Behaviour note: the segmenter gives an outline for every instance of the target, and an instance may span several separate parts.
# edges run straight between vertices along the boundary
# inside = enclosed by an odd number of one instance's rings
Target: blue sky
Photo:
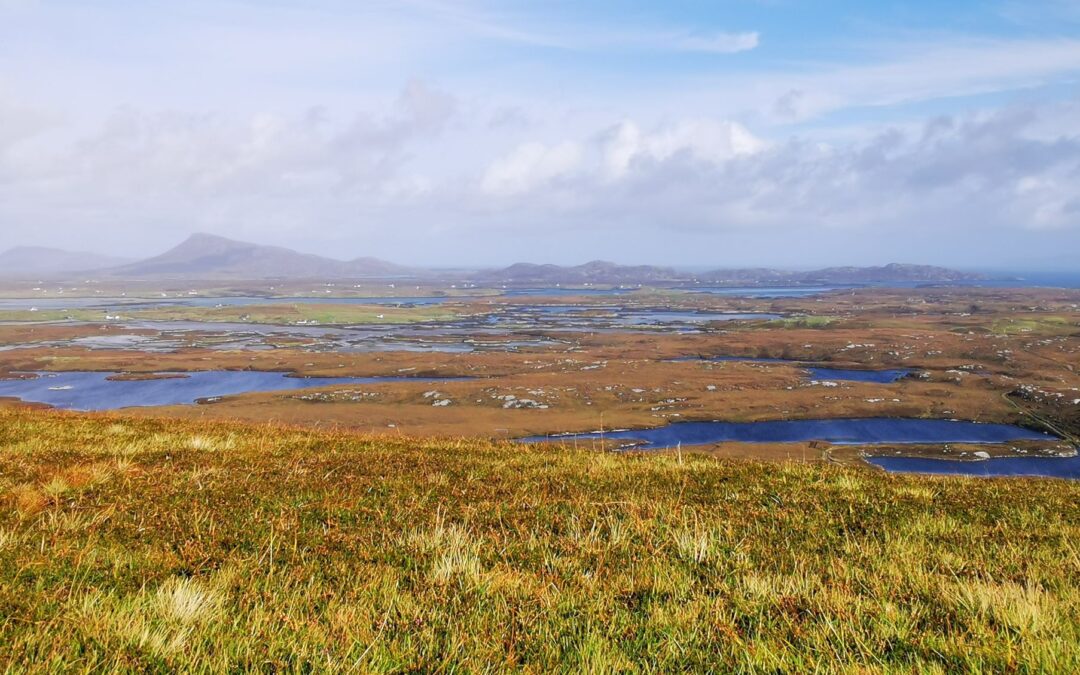
[[[497,2],[476,0],[159,2],[0,0],[0,248],[17,245],[79,247],[130,255],[151,254],[199,230],[343,257],[370,255],[425,265],[491,265],[523,260],[575,263],[595,258],[692,266],[867,264],[900,261],[1018,269],[1074,267],[1080,230],[1080,1],[924,2]]]

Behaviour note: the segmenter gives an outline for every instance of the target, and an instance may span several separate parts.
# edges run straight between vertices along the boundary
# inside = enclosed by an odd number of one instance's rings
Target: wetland
[[[0,292],[0,394],[9,405],[34,404],[89,411],[124,409],[125,415],[265,420],[422,435],[500,439],[555,436],[591,443],[602,428],[606,446],[636,440],[635,449],[689,448],[726,456],[866,463],[843,448],[896,445],[901,453],[926,460],[924,446],[945,459],[950,443],[982,444],[993,456],[1019,454],[1014,441],[1028,441],[1055,455],[1069,454],[1080,428],[1080,291],[1065,289],[946,287],[610,288],[356,287],[333,283],[271,287],[253,282],[233,287],[77,287]],[[116,381],[115,373],[151,376]],[[154,373],[180,373],[182,377],[157,379]],[[13,379],[34,372],[36,379]]]

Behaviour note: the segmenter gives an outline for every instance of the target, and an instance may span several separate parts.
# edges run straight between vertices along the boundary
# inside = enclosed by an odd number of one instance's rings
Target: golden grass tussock
[[[84,416],[8,409],[0,417],[0,671],[219,672],[223,671],[446,672],[1074,672],[1080,668],[1080,595],[1075,580],[1080,573],[1080,485],[1066,481],[921,478],[831,465],[734,461],[701,454],[610,454],[588,448],[523,446],[477,441],[378,437],[277,426]]]
[[[995,625],[1015,631],[1022,635],[1038,635],[1056,626],[1057,622],[1053,614],[1055,608],[1045,591],[1032,583],[1018,584],[1013,582],[995,583],[977,581],[959,582],[946,593],[951,596],[955,607],[966,616],[989,625]]]
[[[205,583],[191,578],[170,578],[155,590],[142,589],[133,595],[125,597],[94,591],[71,603],[79,632],[90,638],[120,650],[128,649],[145,652],[158,659],[167,660],[189,648],[196,639],[208,644],[214,640],[214,632],[209,626],[219,618],[222,594]]]
[[[171,579],[157,590],[155,597],[158,612],[169,619],[184,626],[207,621],[213,616],[220,604],[220,599],[214,591],[192,578]]]
[[[234,446],[234,440],[232,436],[227,436],[223,438],[204,435],[196,434],[189,437],[183,445],[187,448],[193,450],[207,452],[221,452],[231,450]]]
[[[49,497],[42,491],[32,484],[19,484],[10,489],[7,494],[8,499],[12,504],[16,513],[23,517],[31,517],[43,511],[50,503]]]

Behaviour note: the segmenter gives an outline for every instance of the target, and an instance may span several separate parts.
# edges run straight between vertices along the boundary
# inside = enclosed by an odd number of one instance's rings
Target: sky
[[[443,267],[499,265],[518,261],[574,263],[595,259],[694,267],[865,265],[904,262],[1006,270],[1076,270],[1080,245],[1080,0],[965,0],[912,2],[807,0],[619,1],[372,0],[0,0],[0,249],[34,244],[136,257],[156,254],[199,231],[343,258],[375,256],[406,264]]]

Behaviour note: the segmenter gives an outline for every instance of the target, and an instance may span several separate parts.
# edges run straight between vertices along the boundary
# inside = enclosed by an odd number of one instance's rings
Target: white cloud
[[[498,237],[543,232],[572,251],[580,237],[641,243],[664,232],[665,241],[757,241],[763,251],[771,238],[842,250],[863,238],[892,242],[898,252],[916,244],[945,255],[1002,242],[1026,232],[1057,236],[1057,251],[1080,242],[1080,135],[1072,125],[1077,104],[1021,108],[969,116],[933,118],[920,127],[888,129],[868,139],[822,144],[813,139],[765,140],[729,119],[692,118],[652,126],[628,120],[571,138],[519,143],[503,153],[457,156],[442,172],[429,148],[447,135],[467,143],[471,133],[458,116],[455,97],[414,84],[383,114],[368,112],[341,123],[333,112],[316,108],[296,117],[263,113],[248,118],[119,110],[100,131],[30,162],[27,153],[0,155],[0,228],[15,233],[14,223],[47,223],[58,238],[83,244],[130,241],[147,231],[171,241],[194,229],[296,245],[300,241],[365,242],[351,254],[406,250],[450,260],[462,246],[492,251]],[[708,247],[686,251],[691,258],[708,256]],[[473,121],[487,130],[486,115]]]
[[[579,146],[575,143],[567,141],[550,146],[535,142],[526,143],[519,146],[508,155],[494,161],[484,174],[480,185],[486,192],[497,195],[511,195],[530,191],[548,184],[555,179],[566,176],[579,166],[582,154]]]
[[[94,132],[19,152],[2,152],[13,126],[5,105],[0,106],[0,234],[41,234],[41,229],[18,230],[25,223],[46,224],[56,243],[66,240],[103,245],[131,241],[137,233],[156,241],[196,229],[261,238],[274,233],[300,235],[323,215],[333,214],[333,220],[323,226],[340,236],[353,218],[344,214],[408,203],[432,191],[432,180],[414,164],[413,150],[437,142],[456,115],[456,98],[419,82],[407,84],[394,104],[383,114],[360,113],[342,121],[330,110],[316,107],[295,116],[261,112],[249,116],[169,111],[151,112],[131,107],[118,109]]]
[[[1080,218],[1080,191],[1075,187],[1075,183],[1080,177],[1075,165],[1072,171],[1052,171],[1042,175],[1026,176],[1015,182],[1015,201],[1026,212],[1025,225],[1031,230],[1055,230],[1071,228],[1075,229]]]
[[[534,182],[531,190],[515,192],[494,214],[484,200],[472,201],[471,227],[487,222],[497,232],[543,232],[551,241],[636,242],[605,249],[637,251],[639,260],[708,261],[710,255],[749,255],[760,264],[792,264],[832,252],[834,262],[901,260],[1018,268],[1039,255],[1064,263],[1063,251],[1080,245],[1080,134],[1069,121],[1072,105],[1011,109],[964,116],[933,118],[916,127],[887,129],[868,139],[825,144],[809,139],[763,142],[729,121],[690,120],[647,129],[628,120],[577,144],[584,148],[575,170],[555,183]],[[1037,241],[1057,242],[1040,251]],[[679,251],[663,257],[666,245]]]
[[[685,153],[701,161],[719,163],[737,156],[755,153],[763,149],[766,145],[740,124],[724,120],[694,119],[660,127],[649,133],[643,133],[637,125],[628,121],[622,122],[604,136],[604,162],[608,175],[617,178],[623,176],[634,161],[664,161],[679,153]]]
[[[637,164],[653,165],[666,162],[679,155],[713,165],[722,163],[733,158],[760,152],[767,145],[741,125],[732,121],[701,118],[685,120],[644,130],[635,122],[626,120],[586,140],[568,140],[548,145],[537,142],[524,143],[492,162],[483,174],[480,185],[485,192],[496,195],[521,195],[557,183],[560,189],[572,189],[581,182],[621,180]]]

